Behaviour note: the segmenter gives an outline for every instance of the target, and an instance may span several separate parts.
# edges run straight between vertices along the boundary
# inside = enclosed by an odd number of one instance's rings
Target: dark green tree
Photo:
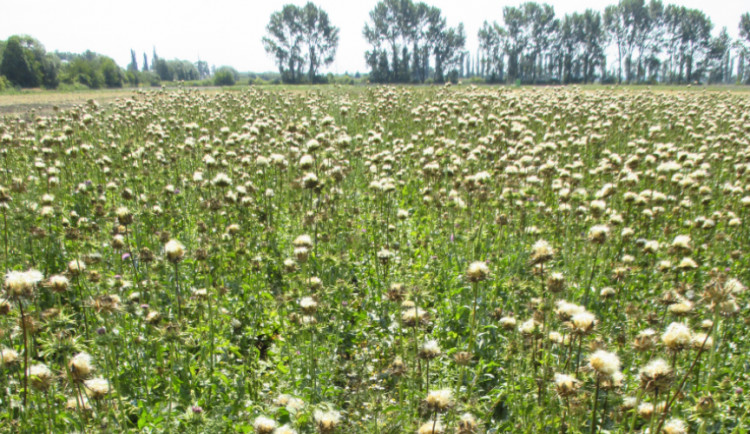
[[[175,76],[174,66],[164,59],[160,58],[155,55],[152,61],[152,68],[162,81],[170,81],[174,80]]]
[[[711,38],[707,55],[708,81],[714,83],[731,83],[731,49],[732,41],[725,26],[717,37]]]
[[[428,77],[433,67],[435,81],[445,81],[446,72],[456,70],[457,77],[461,58],[461,52],[465,43],[465,37],[462,24],[455,28],[448,27],[440,9],[410,0],[384,0],[379,2],[369,14],[370,20],[363,29],[363,35],[372,48],[365,53],[365,58],[371,69],[370,80],[374,82],[424,82]]]
[[[338,40],[339,29],[331,24],[326,12],[312,3],[308,2],[302,9],[300,14],[301,22],[300,28],[302,33],[302,39],[303,43],[306,47],[306,61],[308,72],[308,79],[311,83],[316,81],[321,66],[328,66],[334,61],[339,39]]]
[[[127,68],[128,71],[137,72],[138,72],[138,65],[136,57],[135,51],[131,49],[131,61]]]
[[[31,60],[23,48],[21,39],[17,36],[11,36],[7,41],[2,60],[0,64],[0,75],[4,75],[12,84],[22,87],[38,87],[41,81],[34,70]]]
[[[109,57],[102,57],[99,61],[99,67],[104,79],[104,85],[109,88],[122,87],[124,76],[119,66]]]
[[[291,83],[296,83],[300,81],[304,59],[302,53],[303,44],[301,27],[300,8],[294,5],[285,5],[282,10],[273,13],[266,28],[268,35],[262,39],[266,52],[273,56],[284,82]]]
[[[496,22],[489,24],[486,20],[478,32],[479,48],[482,60],[484,59],[485,66],[483,72],[484,78],[488,81],[494,83],[504,81],[505,59],[505,51],[507,43],[507,33],[505,29]]]
[[[195,67],[201,80],[208,78],[210,75],[210,70],[207,62],[205,61],[200,60],[196,62],[195,63]]]
[[[736,50],[738,54],[738,66],[737,79],[740,83],[744,82],[750,84],[750,12],[741,15],[739,25],[739,38],[735,43]]]
[[[665,37],[668,42],[668,47],[670,62],[670,68],[669,81],[690,82],[701,80],[706,70],[706,65],[711,39],[711,31],[713,26],[710,19],[702,11],[681,6],[669,5],[665,10]]]
[[[214,74],[214,81],[215,85],[220,86],[230,86],[235,84],[238,79],[238,75],[237,71],[232,68],[227,66],[224,66],[217,69]]]
[[[508,36],[506,47],[506,53],[508,57],[508,68],[507,75],[509,81],[514,81],[521,78],[521,56],[528,43],[527,20],[522,8],[508,6],[503,8],[503,20]]]
[[[555,19],[555,12],[553,7],[548,4],[539,4],[535,2],[527,2],[522,5],[526,26],[525,32],[528,36],[528,50],[524,57],[522,67],[522,75],[527,81],[536,82],[539,76],[546,69],[544,63],[545,59],[553,40],[556,36],[559,21]]]
[[[447,28],[444,20],[435,39],[433,51],[435,60],[435,81],[441,83],[445,81],[446,73],[451,77],[451,81],[456,81],[458,74],[458,67],[461,60],[461,52],[464,47],[466,39],[464,31],[463,24],[459,24],[457,28]]]
[[[312,3],[308,3],[304,6],[300,7],[290,4],[283,6],[282,10],[273,13],[266,28],[268,34],[262,39],[265,49],[274,59],[285,82],[296,83],[301,81],[303,68],[306,70],[307,79],[311,82],[316,81],[321,67],[329,65],[333,62],[338,44],[339,29],[332,25],[326,12]]]

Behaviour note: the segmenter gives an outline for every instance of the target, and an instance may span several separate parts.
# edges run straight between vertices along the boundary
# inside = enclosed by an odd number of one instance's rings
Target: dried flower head
[[[133,215],[131,211],[126,207],[122,206],[117,208],[116,213],[117,219],[119,224],[126,226],[133,222]]]
[[[690,346],[692,339],[692,334],[688,326],[682,323],[673,322],[667,327],[666,331],[662,334],[661,339],[664,344],[669,350],[674,352],[682,350]]]
[[[651,393],[656,390],[665,391],[670,386],[674,376],[671,368],[667,362],[660,358],[652,360],[640,370],[641,387],[647,392]]]
[[[620,360],[616,354],[602,350],[598,350],[589,356],[589,366],[600,375],[610,377],[620,371]]]
[[[306,234],[302,234],[304,235],[299,235],[293,242],[293,246],[296,248],[300,248],[300,247],[309,249],[313,247],[313,244],[311,236]]]
[[[477,261],[472,263],[471,263],[467,269],[466,275],[468,282],[479,282],[488,279],[489,275],[489,269],[486,263],[481,261]]]
[[[527,336],[538,335],[541,331],[541,324],[533,318],[531,318],[524,322],[519,325],[519,331],[522,335]]]
[[[511,330],[515,329],[517,322],[515,317],[509,316],[505,316],[500,318],[499,322],[502,328],[506,330]]]
[[[406,371],[406,366],[401,357],[397,356],[393,361],[389,367],[389,371],[391,375],[395,376],[399,376],[403,375]]]
[[[443,412],[445,411],[453,405],[453,400],[452,393],[451,389],[442,389],[430,391],[425,399],[425,403],[428,409],[432,411]]]
[[[277,424],[274,420],[264,416],[258,416],[254,421],[253,426],[256,433],[263,434],[272,434],[276,428]]]
[[[84,385],[88,392],[88,396],[93,399],[96,400],[100,399],[107,395],[110,391],[110,385],[107,379],[101,378],[93,378],[84,382]]]
[[[386,265],[390,262],[394,255],[395,254],[386,248],[383,248],[377,252],[377,257],[380,262],[385,265]]]
[[[35,287],[43,278],[42,273],[37,270],[31,269],[25,271],[9,271],[5,276],[4,283],[4,287],[9,297],[18,298],[31,296]]]
[[[556,391],[560,397],[567,397],[575,395],[580,387],[580,381],[574,377],[566,374],[556,373],[554,377],[554,382]]]
[[[91,363],[91,357],[88,353],[82,352],[77,354],[72,358],[68,364],[69,373],[72,378],[77,381],[81,381],[85,379],[90,375],[93,370],[93,367]]]
[[[341,414],[339,412],[332,410],[326,411],[316,410],[313,415],[318,431],[322,434],[326,434],[333,433],[336,427],[340,422],[341,418]]]
[[[401,315],[401,319],[404,325],[411,327],[427,323],[429,319],[428,313],[424,310],[415,306],[411,306],[405,308]]]
[[[689,257],[683,257],[679,263],[678,262],[677,268],[682,271],[687,271],[694,270],[698,268],[698,265],[696,261]]]
[[[588,240],[593,243],[598,244],[603,244],[607,239],[609,235],[610,230],[607,225],[595,225],[589,229],[588,236]]]
[[[652,416],[654,411],[654,407],[652,403],[648,403],[644,402],[639,405],[637,409],[639,416],[643,418],[649,420]]]
[[[419,353],[419,357],[426,359],[432,359],[437,357],[441,355],[441,350],[437,341],[435,340],[427,340],[420,348]]]
[[[421,425],[417,432],[419,434],[442,434],[446,431],[444,427],[440,421],[430,421],[432,422],[427,422]]]
[[[460,366],[467,365],[471,362],[473,356],[471,352],[464,351],[460,351],[454,354],[454,360],[456,364]]]
[[[554,293],[558,293],[562,291],[565,287],[565,279],[563,274],[559,272],[553,272],[548,276],[547,281],[547,289]]]
[[[671,419],[664,424],[663,429],[665,434],[685,434],[688,432],[684,421],[674,418],[676,419]]]
[[[71,398],[67,400],[65,405],[65,409],[72,412],[75,412],[79,410],[84,412],[88,412],[92,410],[92,408],[86,396],[85,395],[82,399],[77,397]]]
[[[18,360],[18,352],[12,349],[8,348],[3,348],[0,352],[0,366],[11,366],[15,364]]]
[[[549,261],[554,257],[555,251],[549,242],[543,240],[539,240],[535,242],[532,248],[532,252],[531,259],[532,264],[542,264]]]
[[[283,426],[276,428],[273,432],[273,434],[297,434],[297,431],[292,428],[291,426],[287,425],[283,425]]]
[[[299,300],[299,304],[303,312],[304,313],[309,315],[315,313],[317,309],[318,305],[316,301],[311,297],[303,297],[303,298]]]
[[[63,275],[57,274],[59,275],[54,275],[49,278],[48,285],[51,290],[55,292],[60,293],[65,292],[69,286],[69,282],[68,278]]]
[[[595,315],[591,313],[586,311],[582,311],[574,314],[571,318],[570,322],[572,323],[573,327],[573,331],[577,334],[584,335],[592,332],[597,322]]]
[[[51,386],[54,380],[54,375],[50,369],[43,363],[38,363],[29,367],[28,374],[29,381],[32,387],[40,391],[45,391]]]
[[[178,263],[184,258],[185,254],[185,247],[182,243],[175,239],[171,239],[165,244],[164,249],[167,258],[170,262],[174,263]]]
[[[465,413],[461,415],[457,423],[457,427],[456,434],[472,434],[477,432],[478,428],[478,424],[475,417],[470,413]]]
[[[639,332],[636,336],[634,340],[633,345],[634,349],[641,351],[646,351],[652,349],[656,342],[656,331],[650,328],[648,328]]]
[[[698,350],[711,348],[713,345],[713,340],[711,336],[702,332],[692,334],[691,340],[691,344],[692,348]]]
[[[691,237],[688,235],[679,235],[675,237],[672,243],[672,248],[683,253],[687,253],[692,250],[692,246]]]

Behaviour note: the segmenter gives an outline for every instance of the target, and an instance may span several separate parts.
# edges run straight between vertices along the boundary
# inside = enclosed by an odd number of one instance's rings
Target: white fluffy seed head
[[[589,356],[589,366],[599,374],[610,377],[612,376],[620,370],[620,360],[616,354],[602,350],[598,350]]]
[[[103,378],[93,378],[84,382],[85,387],[87,390],[90,397],[97,400],[102,398],[110,392],[110,386],[109,381]]]
[[[425,422],[427,423],[422,424],[418,430],[418,434],[443,434],[446,430],[440,421],[434,422]]]
[[[165,245],[164,249],[168,260],[174,263],[181,261],[184,257],[185,253],[185,247],[182,243],[175,239],[170,239]]]
[[[438,390],[434,390],[429,392],[425,400],[427,406],[430,410],[435,411],[439,411],[441,412],[446,410],[452,405],[453,401],[452,393],[451,389],[442,389]]]
[[[479,261],[475,262],[471,263],[467,269],[466,275],[468,280],[471,282],[477,282],[485,280],[489,277],[489,269],[485,262]]]
[[[665,434],[685,434],[688,432],[685,424],[683,420],[677,419],[671,419],[664,424],[663,430]]]
[[[79,381],[85,379],[93,371],[93,367],[91,363],[91,357],[88,353],[82,352],[75,355],[70,361],[68,365],[70,375],[75,380]]]
[[[260,416],[255,419],[253,426],[256,432],[260,434],[269,434],[273,433],[277,426],[276,422],[272,419],[265,416]]]
[[[318,429],[320,433],[324,434],[333,433],[336,427],[339,423],[341,419],[341,415],[339,412],[332,410],[326,411],[316,410],[313,415],[315,421]]]
[[[678,351],[685,348],[691,344],[692,334],[688,326],[682,323],[674,322],[667,327],[666,331],[662,334],[661,339],[665,346],[672,351]]]

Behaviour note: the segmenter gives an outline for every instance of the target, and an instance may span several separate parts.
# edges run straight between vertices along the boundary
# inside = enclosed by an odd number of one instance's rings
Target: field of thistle
[[[3,269],[0,296],[0,432],[359,433],[747,433],[750,429],[750,347],[747,285],[750,281],[750,93],[595,89],[455,88],[266,89],[205,93],[190,89],[135,92],[110,104],[87,103],[39,115],[24,113],[0,119],[0,253]]]

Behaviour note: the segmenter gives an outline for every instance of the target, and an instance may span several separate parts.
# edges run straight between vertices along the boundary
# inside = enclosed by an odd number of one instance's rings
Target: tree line
[[[369,70],[369,81],[376,83],[419,83],[474,78],[485,82],[558,83],[686,83],[699,82],[722,83],[750,83],[750,12],[740,16],[739,39],[733,41],[725,27],[714,37],[711,19],[701,10],[664,3],[660,0],[622,0],[605,8],[603,12],[591,9],[558,17],[550,4],[533,2],[504,7],[499,21],[485,21],[478,33],[479,46],[473,55],[465,48],[466,40],[463,24],[449,28],[440,8],[411,0],[382,0],[372,9],[362,33],[370,47],[364,54]],[[316,81],[319,67],[333,62],[338,41],[338,31],[321,8],[309,3],[302,7],[287,5],[272,15],[263,42],[266,50],[275,60],[283,80],[292,83]],[[307,76],[301,73],[307,67]]]
[[[556,18],[553,7],[529,1],[517,7],[508,6],[503,9],[502,22],[485,22],[479,33],[479,48],[475,60],[474,73],[490,81],[498,82],[519,80],[526,83],[587,83],[596,81],[625,83],[678,83],[709,82],[713,83],[750,82],[750,68],[748,64],[750,43],[750,14],[746,13],[740,17],[738,40],[732,41],[724,27],[717,36],[712,36],[713,25],[709,17],[700,10],[670,4],[665,6],[661,0],[621,0],[618,4],[607,6],[603,13],[590,9]],[[610,60],[607,54],[608,48],[615,53]]]
[[[461,78],[479,82],[547,84],[588,83],[750,83],[750,13],[744,13],[739,20],[739,38],[733,41],[725,27],[714,36],[711,19],[701,10],[664,3],[660,0],[622,0],[599,11],[593,9],[557,16],[552,5],[532,1],[503,8],[498,20],[486,21],[478,31],[478,45],[473,53],[466,48],[466,35],[462,24],[451,28],[439,8],[411,0],[381,0],[370,12],[362,33],[369,46],[364,55],[369,71],[367,78],[371,83],[417,83],[455,81]],[[30,36],[13,36],[0,43],[0,90],[8,86],[57,88],[60,83],[94,88],[144,84],[157,86],[163,81],[186,81],[225,85],[236,84],[240,75],[231,67],[210,68],[205,61],[166,60],[153,51],[150,61],[144,52],[140,64],[138,55],[131,49],[131,63],[123,70],[111,58],[88,51],[80,54],[59,52],[47,53],[41,43]],[[302,6],[287,4],[271,15],[262,42],[266,51],[276,63],[280,81],[287,83],[315,83],[327,81],[320,70],[334,62],[339,40],[339,31],[323,9],[310,2]],[[249,80],[265,81],[252,75]]]
[[[33,37],[15,35],[0,43],[0,90],[13,86],[24,88],[43,87],[49,89],[54,89],[61,85],[82,86],[93,89],[122,87],[126,85],[136,86],[141,85],[159,86],[162,82],[183,81],[198,82],[202,80],[207,84],[234,85],[239,78],[239,73],[231,67],[209,68],[207,61],[168,60],[158,56],[155,49],[150,60],[144,52],[140,66],[136,52],[131,49],[131,61],[125,69],[119,67],[112,58],[89,51],[83,53],[55,52],[47,52],[42,44]]]

